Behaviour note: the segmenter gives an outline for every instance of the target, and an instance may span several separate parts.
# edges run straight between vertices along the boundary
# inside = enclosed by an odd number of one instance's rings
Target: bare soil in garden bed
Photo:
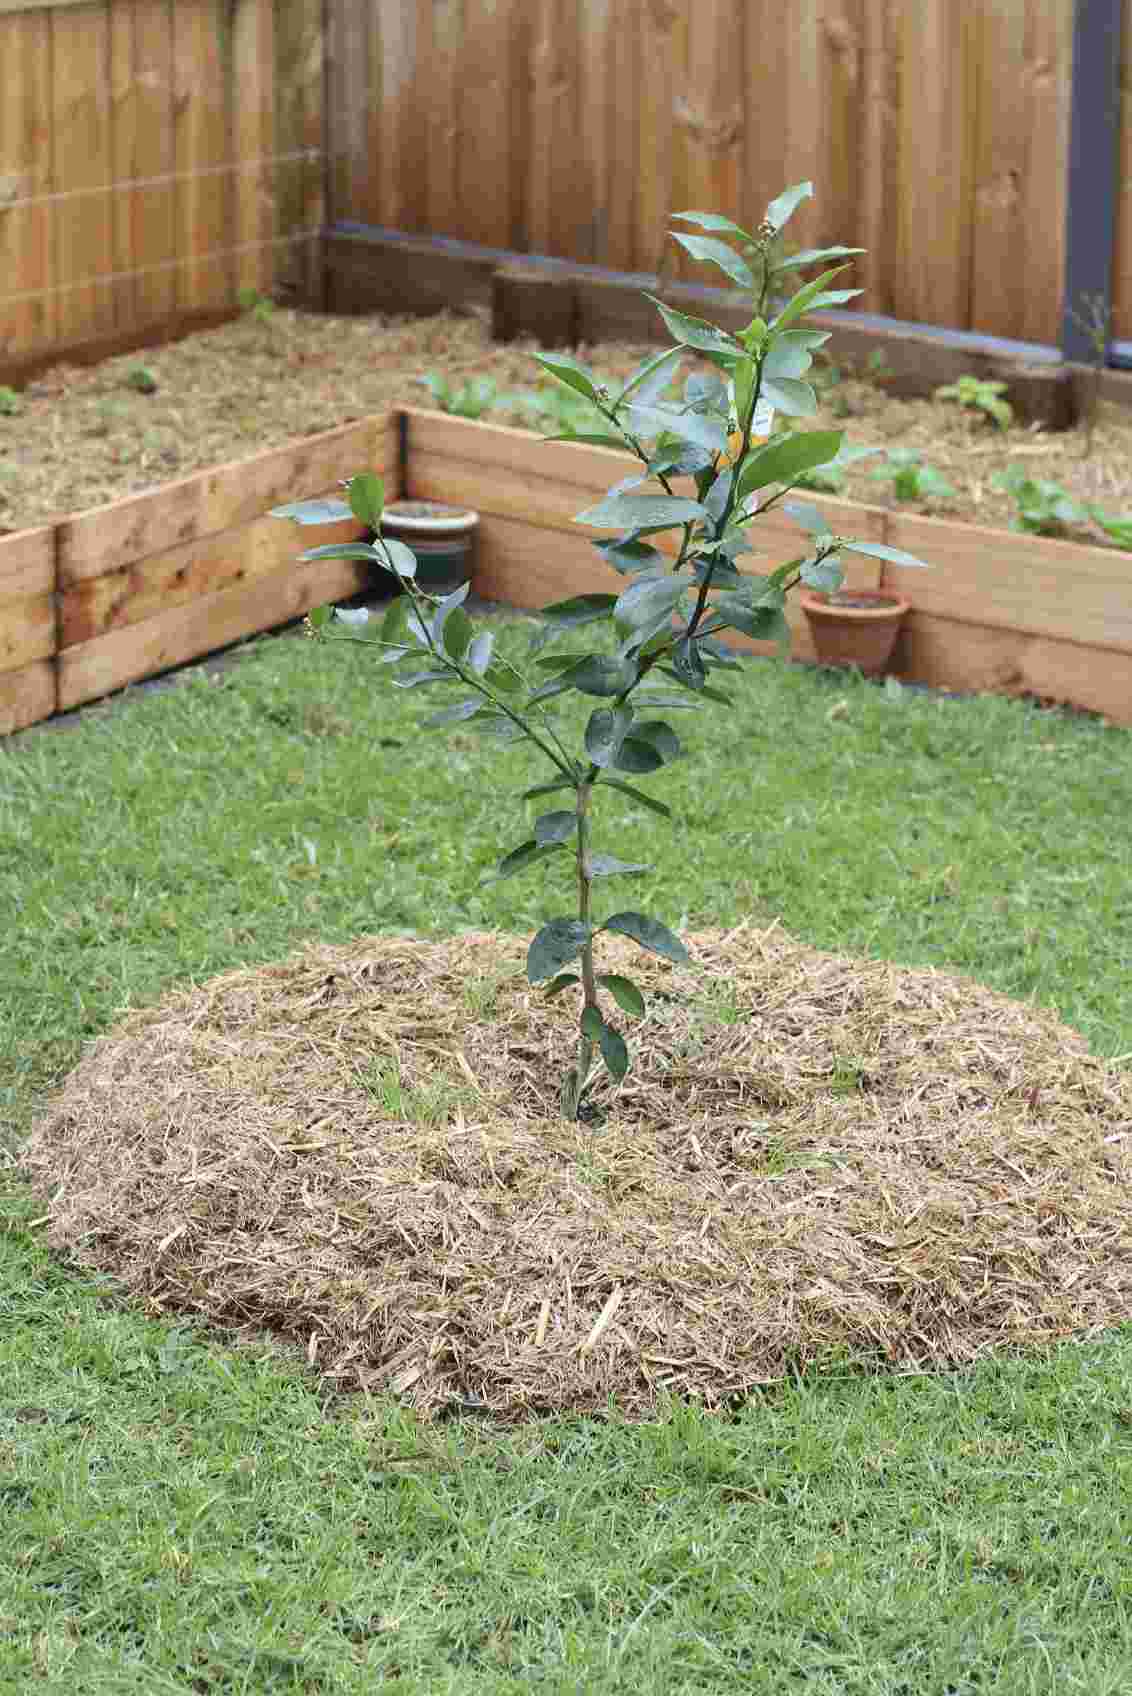
[[[427,319],[335,317],[279,308],[171,344],[120,356],[90,368],[57,366],[26,388],[0,417],[0,531],[18,530],[94,506],[396,406],[435,404],[418,379],[431,372],[457,386],[486,377],[506,394],[553,386],[534,362],[534,344],[494,345],[482,321],[445,314]],[[831,384],[828,362],[816,369],[822,392],[821,413],[805,426],[844,429],[848,445],[917,450],[956,490],[954,497],[899,503],[890,484],[870,477],[882,456],[847,467],[841,492],[849,500],[1006,528],[1017,511],[1012,497],[993,487],[993,476],[1013,464],[1060,485],[1076,501],[1126,515],[1132,508],[1132,416],[1110,404],[1103,407],[1089,448],[1084,427],[1052,435],[1024,425],[1002,430],[988,419],[945,402],[894,399],[879,385],[846,374]],[[625,377],[656,347],[606,343],[579,353],[606,377]],[[1107,545],[1106,533],[1091,522],[1064,532],[1072,539]],[[518,407],[485,412],[487,421],[522,426],[530,417]],[[827,350],[836,359],[836,336]]]
[[[1132,1315],[1132,1076],[1089,1054],[1085,1040],[1052,1015],[954,974],[835,955],[749,925],[686,937],[694,965],[673,967],[618,937],[602,937],[602,967],[631,972],[646,992],[646,1016],[633,1024],[634,1068],[621,1086],[600,1078],[586,1124],[564,1124],[555,1113],[561,1075],[574,1056],[576,1014],[527,985],[524,939],[481,932],[438,941],[369,936],[172,992],[94,1042],[35,1130],[24,1154],[55,1248],[112,1277],[149,1312],[190,1315],[254,1339],[273,1331],[342,1389],[392,1390],[425,1415],[473,1405],[511,1422],[541,1412],[600,1413],[613,1397],[627,1416],[652,1417],[665,1390],[718,1407],[792,1370],[852,1358],[883,1369],[932,1370],[967,1363],[992,1350],[1040,1347]]]

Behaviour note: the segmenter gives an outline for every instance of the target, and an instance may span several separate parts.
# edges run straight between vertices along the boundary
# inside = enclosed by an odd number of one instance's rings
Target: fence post
[[[1098,354],[1086,328],[1097,320],[1107,326],[1111,343],[1111,304],[1118,180],[1119,90],[1121,51],[1122,0],[1075,0],[1071,125],[1067,191],[1066,244],[1061,344],[1066,361],[1094,363]],[[1106,363],[1111,346],[1106,343]]]

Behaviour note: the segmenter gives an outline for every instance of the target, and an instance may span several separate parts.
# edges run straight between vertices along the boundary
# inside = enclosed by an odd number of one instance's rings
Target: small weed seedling
[[[127,386],[139,393],[148,395],[156,392],[159,386],[157,378],[150,369],[144,366],[135,366],[127,374],[125,380]]]
[[[1086,524],[1090,513],[1054,481],[1032,478],[1021,466],[1012,465],[993,479],[994,486],[1012,495],[1018,508],[1018,516],[1012,521],[1011,528],[1035,534],[1054,536],[1062,535],[1066,528]]]
[[[1111,310],[1102,294],[1080,296],[1086,313],[1084,317],[1071,308],[1070,315],[1089,341],[1093,356],[1089,362],[1092,378],[1089,388],[1089,398],[1085,412],[1085,435],[1082,456],[1087,458],[1091,454],[1094,434],[1098,417],[1100,380],[1106,361],[1111,322]]]
[[[416,380],[430,391],[438,408],[448,414],[477,420],[498,404],[498,386],[492,379],[485,377],[471,381],[455,389],[445,378],[434,373],[429,373]]]
[[[972,375],[963,375],[953,384],[939,386],[932,392],[935,400],[954,400],[963,408],[982,412],[1002,429],[1007,429],[1013,421],[1013,407],[1003,398],[1008,386],[1005,382],[979,378]]]
[[[16,390],[6,385],[0,385],[0,416],[15,416],[20,412],[21,408],[20,396]]]
[[[953,496],[957,492],[933,466],[923,463],[920,453],[910,449],[893,449],[888,452],[886,464],[870,473],[872,480],[892,481],[894,496],[900,501],[912,501]]]
[[[843,445],[836,456],[825,466],[816,467],[811,471],[800,474],[796,480],[797,487],[816,492],[839,494],[843,491],[845,484],[844,470],[851,464],[884,451],[881,447],[851,447]]]
[[[1088,509],[1095,523],[1114,541],[1122,548],[1132,550],[1132,513],[1118,514],[1107,514],[1101,509],[1093,507]]]
[[[237,295],[237,303],[242,312],[258,323],[269,323],[277,309],[275,301],[269,297],[262,295],[256,288],[242,288]]]
[[[846,551],[916,567],[925,563],[894,547],[835,536],[818,509],[787,498],[801,476],[833,461],[844,445],[841,431],[773,429],[774,416],[813,418],[819,407],[806,375],[830,332],[803,327],[805,313],[843,305],[862,291],[828,287],[845,267],[839,263],[798,288],[770,320],[764,315],[781,274],[848,257],[860,249],[807,250],[775,264],[771,251],[788,219],[814,188],[805,181],[775,198],[755,235],[716,213],[686,212],[676,217],[708,234],[672,234],[693,260],[714,265],[751,297],[753,318],[738,336],[651,298],[677,345],[647,360],[616,392],[563,353],[537,356],[543,370],[599,413],[608,443],[633,453],[642,467],[575,520],[605,535],[595,544],[606,563],[629,581],[623,592],[581,594],[542,609],[525,666],[498,655],[491,630],[477,632],[464,607],[470,584],[438,598],[417,588],[415,555],[401,542],[380,536],[385,492],[379,477],[366,471],[346,482],[348,501],[300,501],[275,509],[275,516],[314,525],[353,516],[375,535],[375,542],[318,546],[301,557],[360,559],[396,574],[403,589],[373,635],[334,628],[367,625],[368,610],[317,607],[307,624],[315,638],[375,643],[380,664],[409,666],[392,680],[401,689],[457,685],[457,697],[422,721],[422,729],[445,726],[538,750],[552,768],[549,777],[522,792],[529,802],[566,791],[572,804],[538,814],[531,832],[500,860],[494,878],[506,878],[565,856],[576,892],[576,910],[549,918],[527,948],[527,979],[551,996],[580,989],[576,1058],[561,1081],[561,1112],[577,1120],[597,1053],[615,1082],[625,1077],[630,1061],[625,1040],[600,1003],[599,989],[625,1014],[641,1016],[645,997],[630,977],[598,971],[594,945],[603,933],[621,936],[676,964],[690,963],[683,943],[661,920],[628,907],[599,916],[595,899],[608,878],[633,878],[652,867],[592,847],[593,803],[609,788],[667,819],[671,808],[637,784],[683,754],[680,739],[662,712],[731,702],[715,676],[739,665],[717,638],[730,629],[789,651],[791,632],[784,612],[788,591],[802,584],[825,591],[839,588]],[[765,576],[740,569],[752,525],[779,503],[803,534],[799,554]],[[570,748],[554,703],[567,693],[593,702],[578,750]],[[687,349],[715,370],[689,376],[677,403],[662,400]],[[589,651],[574,645],[582,631],[596,624],[611,625],[613,640]],[[675,554],[661,552],[652,539],[675,530]],[[690,478],[695,496],[675,493],[674,481]]]

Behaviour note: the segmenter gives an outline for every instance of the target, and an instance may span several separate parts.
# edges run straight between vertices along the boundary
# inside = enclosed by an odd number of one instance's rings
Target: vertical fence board
[[[427,178],[427,200],[423,227],[433,231],[455,231],[459,220],[457,177],[457,108],[463,32],[461,0],[421,0],[420,45],[421,62],[427,71],[420,90],[424,116],[424,162]]]
[[[981,8],[976,66],[978,111],[971,261],[971,327],[987,333],[1055,343],[1060,333],[1056,310],[1064,264],[1065,170],[1058,164],[1067,157],[1072,61],[1072,17],[1060,0],[1015,0],[1010,4]]]
[[[175,170],[172,0],[133,0],[132,55],[132,84],[128,95],[133,162],[116,194],[120,217],[127,214],[130,233],[130,265],[138,270],[133,282],[135,321],[158,320],[175,312],[177,300],[176,253],[176,188],[172,178]],[[165,179],[131,188],[129,179]]]
[[[322,84],[324,61],[321,0],[274,0],[273,30],[274,84],[273,150],[278,157],[273,172],[274,287],[281,295],[311,302],[317,297],[313,268],[314,238],[302,234],[317,229],[323,220],[323,160],[303,157],[309,150],[321,150],[323,115]]]
[[[375,211],[375,222],[407,230],[423,229],[427,221],[428,163],[425,151],[428,127],[423,101],[431,69],[420,61],[420,25],[423,8],[416,0],[383,0],[373,11],[374,26],[371,49],[375,57],[375,98],[370,100],[371,142],[368,163],[374,191],[369,200]]]
[[[231,257],[224,251],[231,245],[232,172],[223,168],[230,160],[225,64],[235,46],[227,14],[227,0],[201,0],[188,7],[178,0],[174,7],[175,137],[178,268],[178,304],[182,311],[227,305],[233,297]]]
[[[893,213],[897,226],[894,294],[899,315],[912,320],[966,327],[970,322],[970,268],[974,154],[977,29],[977,7],[948,0],[916,0],[901,11],[899,183]]]
[[[48,15],[44,12],[0,16],[0,64],[3,68],[3,92],[0,101],[0,352],[17,354],[56,340],[57,298],[51,291],[50,208],[39,199],[52,188],[49,128],[50,51]]]
[[[230,102],[232,117],[234,271],[236,288],[269,295],[274,285],[274,168],[270,158],[276,150],[274,118],[274,18],[271,0],[239,0],[232,19]]]
[[[686,62],[683,91],[676,96],[674,109],[682,157],[680,190],[674,210],[712,210],[739,206],[744,145],[745,102],[743,96],[743,67],[746,63],[743,10],[727,0],[695,0],[687,29]],[[686,258],[681,264],[684,276],[711,284],[725,281],[713,268],[695,264]],[[681,225],[690,234],[695,226]]]
[[[578,0],[577,97],[576,123],[581,157],[577,174],[579,195],[578,257],[589,263],[607,265],[609,206],[613,187],[612,176],[611,134],[614,99],[614,0]]]
[[[516,52],[516,33],[529,0],[464,0],[464,42],[461,63],[459,113],[457,140],[459,196],[462,228],[455,233],[465,239],[493,246],[510,246],[513,234],[513,207],[522,171],[522,156],[513,151],[513,105],[523,99],[526,69]]]
[[[580,14],[577,0],[534,0],[530,7],[530,144],[528,166],[528,231],[531,250],[562,257],[579,256],[592,246],[592,175],[586,170],[586,144],[580,129],[582,103],[579,79]]]
[[[897,190],[898,170],[897,118],[899,97],[898,34],[894,0],[862,0],[860,15],[861,47],[860,89],[863,106],[858,155],[860,191],[858,224],[848,245],[865,247],[866,252],[855,259],[853,282],[865,290],[858,303],[865,311],[895,316],[893,270],[895,226],[892,211]]]
[[[110,48],[108,11],[104,5],[49,12],[51,52],[51,152],[55,190],[74,197],[51,205],[53,288],[58,291],[56,333],[61,341],[80,340],[108,332],[115,326],[112,286],[102,280],[113,273],[111,194],[112,175],[108,73]]]
[[[676,91],[675,30],[678,14],[678,0],[641,0],[640,29],[639,136],[637,162],[636,226],[634,244],[638,266],[647,271],[675,275],[677,264],[672,245],[666,237],[671,211],[684,209],[673,202],[673,108]]]
[[[639,146],[638,104],[635,95],[641,64],[641,15],[643,0],[614,0],[609,48],[609,80],[606,91],[608,106],[608,165],[606,198],[604,202],[604,249],[601,263],[614,269],[635,270],[640,268],[635,236]]]

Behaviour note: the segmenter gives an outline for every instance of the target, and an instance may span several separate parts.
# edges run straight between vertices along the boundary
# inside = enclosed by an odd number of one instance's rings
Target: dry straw
[[[507,1421],[544,1411],[654,1414],[666,1389],[716,1408],[789,1370],[851,1357],[901,1371],[961,1365],[992,1349],[1042,1346],[1132,1317],[1132,1074],[1089,1055],[1085,1041],[1054,1017],[952,974],[837,956],[747,926],[688,938],[698,969],[674,968],[613,937],[601,939],[603,966],[638,975],[651,1003],[637,1069],[622,1086],[597,1085],[593,1124],[562,1123],[556,1085],[574,1043],[573,1023],[525,983],[522,939],[473,932],[441,943],[386,936],[312,948],[280,965],[236,970],[135,1013],[92,1046],[33,1133],[25,1155],[32,1183],[50,1205],[50,1243],[115,1278],[149,1312],[191,1314],[250,1337],[266,1329],[300,1346],[312,1365],[342,1388],[390,1389],[426,1416],[473,1399]]]

